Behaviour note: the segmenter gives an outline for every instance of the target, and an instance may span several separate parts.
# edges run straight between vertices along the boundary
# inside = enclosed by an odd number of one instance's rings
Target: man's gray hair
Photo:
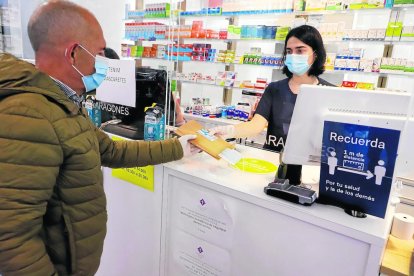
[[[55,45],[63,45],[61,44],[73,40],[80,40],[85,36],[88,29],[88,24],[87,17],[91,15],[89,11],[74,3],[62,0],[58,1],[54,0],[55,1],[50,1],[38,7],[32,15],[28,24],[28,35],[34,51],[36,52],[44,45],[52,46]]]

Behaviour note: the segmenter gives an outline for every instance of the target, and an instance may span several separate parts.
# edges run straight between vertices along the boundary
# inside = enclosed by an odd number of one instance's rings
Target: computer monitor
[[[392,185],[396,177],[414,179],[414,149],[411,145],[414,132],[414,122],[412,116],[413,99],[409,93],[395,93],[383,91],[374,91],[303,85],[297,98],[282,159],[287,164],[317,164],[321,166],[319,185],[319,202],[338,206],[344,208],[347,213],[357,216],[368,214],[383,218],[386,212]]]
[[[321,163],[322,143],[324,121],[337,121],[350,124],[363,125],[392,129],[401,131],[397,162],[394,176],[414,179],[414,148],[411,144],[414,137],[413,98],[410,93],[382,91],[374,91],[322,86],[303,85],[297,98],[282,159],[287,164],[317,165]]]

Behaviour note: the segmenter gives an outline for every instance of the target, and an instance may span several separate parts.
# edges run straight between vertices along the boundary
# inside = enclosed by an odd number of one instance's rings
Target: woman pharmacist
[[[239,138],[256,136],[267,126],[267,131],[264,149],[280,152],[283,150],[291,120],[294,107],[298,93],[302,84],[320,85],[333,86],[333,85],[318,77],[324,72],[324,66],[326,58],[326,52],[324,48],[322,37],[316,28],[306,25],[302,25],[291,30],[286,37],[283,55],[284,61],[283,73],[288,77],[282,80],[270,83],[266,89],[260,101],[253,117],[251,121],[235,125],[220,126],[210,129],[210,133],[218,135],[225,139],[230,138]],[[291,184],[300,184],[300,178],[301,166],[289,165],[289,174],[297,175],[291,179]]]

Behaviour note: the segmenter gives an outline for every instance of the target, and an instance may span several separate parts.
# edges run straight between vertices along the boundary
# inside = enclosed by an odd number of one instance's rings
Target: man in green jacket
[[[189,136],[153,142],[137,141],[113,141],[104,133],[95,127],[79,106],[84,93],[97,87],[105,75],[105,67],[100,58],[106,46],[101,27],[96,19],[89,11],[68,1],[50,1],[37,9],[30,19],[28,33],[36,55],[36,67],[7,54],[0,54],[0,275],[93,275],[98,269],[106,231],[107,213],[101,166],[116,167],[131,167],[162,163],[180,159],[191,151],[187,140],[195,137]]]

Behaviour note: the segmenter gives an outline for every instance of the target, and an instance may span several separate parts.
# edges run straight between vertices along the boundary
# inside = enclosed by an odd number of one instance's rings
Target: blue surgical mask
[[[311,65],[308,64],[308,61],[309,55],[288,54],[286,57],[284,64],[286,65],[289,71],[293,74],[300,76],[304,74],[308,71],[311,66]]]
[[[84,50],[90,55],[95,58],[95,71],[96,72],[91,75],[86,75],[82,74],[73,64],[72,67],[82,76],[82,80],[85,87],[86,92],[89,92],[99,87],[104,80],[107,74],[108,67],[107,58],[97,55],[98,56],[93,56],[88,50],[81,45],[78,46],[80,47]]]

